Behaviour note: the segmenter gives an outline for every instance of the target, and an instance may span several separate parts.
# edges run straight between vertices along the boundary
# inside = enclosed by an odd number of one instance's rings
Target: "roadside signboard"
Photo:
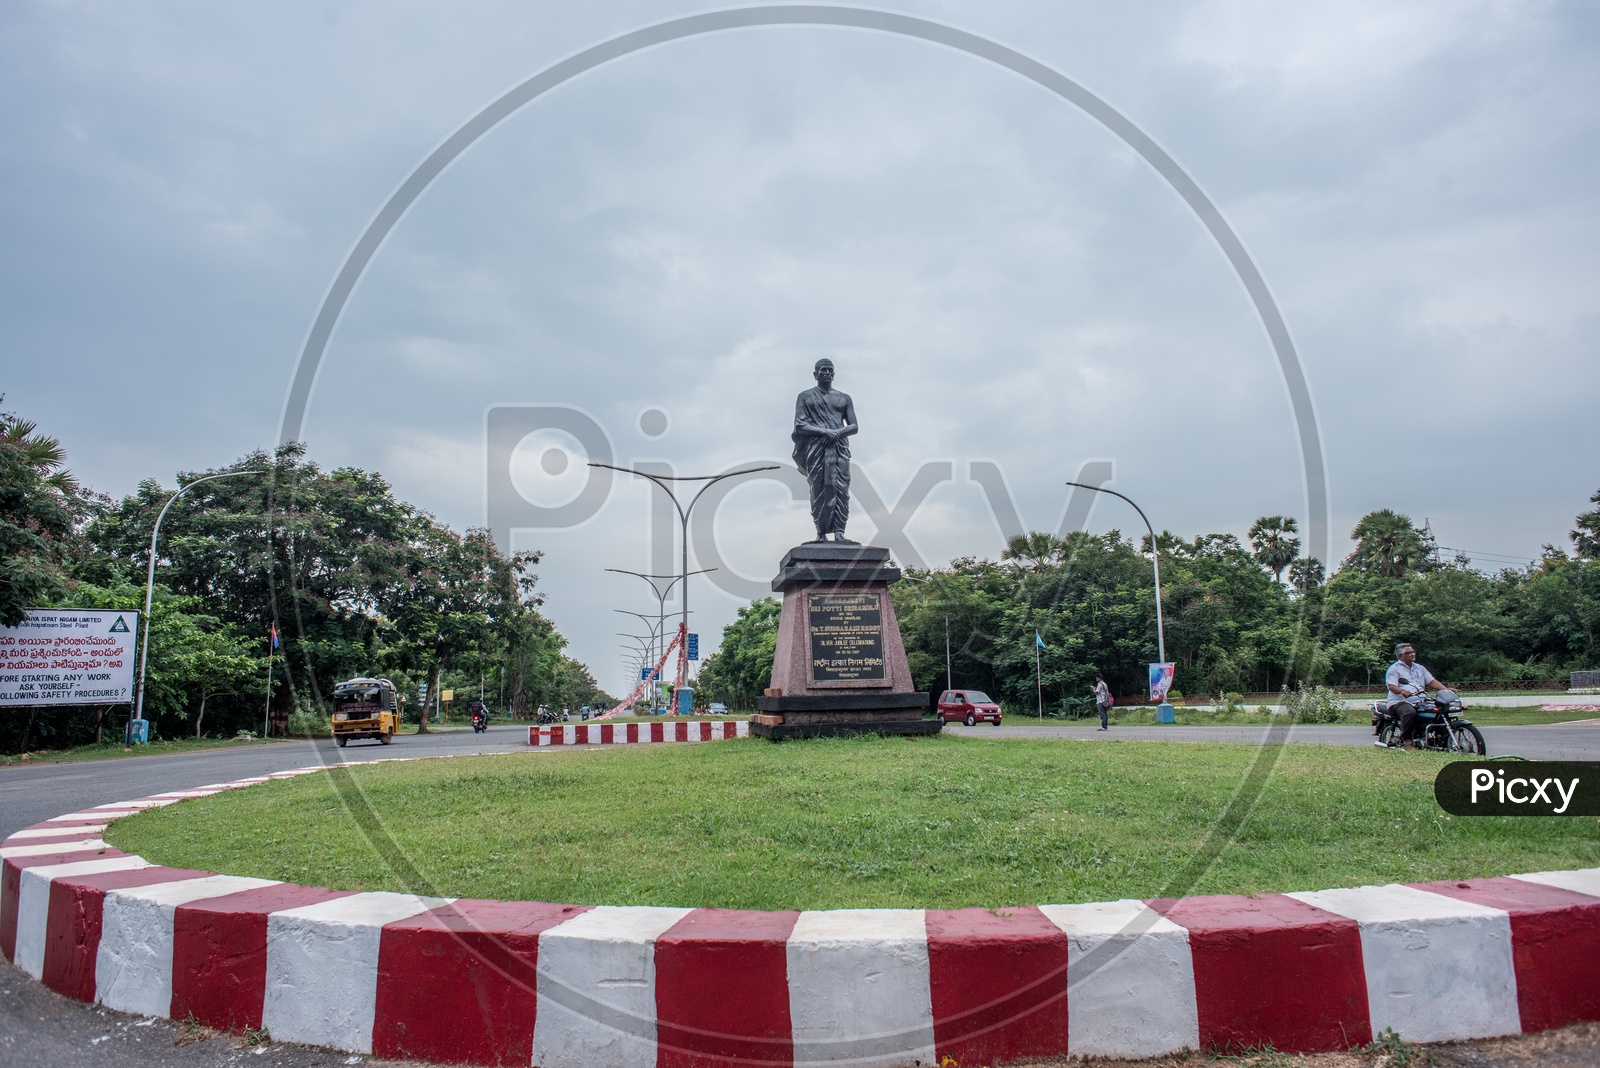
[[[691,661],[698,661],[699,641],[698,633],[689,633],[687,637],[687,659]]]
[[[45,705],[132,703],[138,611],[55,609],[30,609],[18,627],[0,627],[0,708]]]

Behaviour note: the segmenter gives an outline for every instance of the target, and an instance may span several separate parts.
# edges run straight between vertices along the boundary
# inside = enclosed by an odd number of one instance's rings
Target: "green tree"
[[[1250,528],[1248,536],[1253,548],[1254,559],[1271,572],[1275,582],[1281,580],[1283,570],[1291,565],[1298,556],[1301,544],[1300,540],[1293,536],[1297,531],[1297,522],[1294,518],[1279,515],[1259,517]]]
[[[1598,507],[1577,516],[1575,523],[1577,528],[1569,533],[1579,557],[1588,560],[1600,560],[1600,489],[1589,497],[1589,502]]]
[[[386,613],[410,584],[406,560],[417,553],[416,537],[425,517],[396,498],[382,476],[347,467],[327,473],[305,458],[303,445],[289,444],[270,454],[256,452],[221,470],[264,469],[264,476],[213,481],[178,499],[163,521],[157,579],[176,593],[198,598],[205,611],[263,642],[275,623],[284,645],[276,666],[287,685],[275,688],[275,700],[292,707],[310,707],[341,678],[371,673],[379,663],[390,622]],[[147,561],[151,525],[172,491],[150,479],[87,527],[94,553],[77,567],[77,576],[103,585],[118,574],[142,574]]]
[[[1324,584],[1325,570],[1321,561],[1314,557],[1305,557],[1292,562],[1289,567],[1290,586],[1303,596]]]
[[[1425,570],[1431,565],[1434,552],[1431,536],[1417,529],[1409,518],[1390,509],[1379,509],[1364,516],[1352,531],[1351,538],[1357,542],[1356,548],[1345,562],[1345,567],[1386,578],[1400,578],[1413,571]]]
[[[702,663],[698,677],[700,692],[707,700],[724,702],[733,710],[753,710],[762,691],[770,684],[781,604],[776,599],[766,596],[739,609],[736,619],[724,628],[718,651]]]
[[[58,440],[39,433],[36,424],[8,413],[0,413],[0,625],[14,626],[22,621],[25,608],[49,604],[65,590],[64,575],[77,518],[85,510],[75,479],[65,468],[65,455]]]
[[[525,552],[508,557],[500,553],[487,530],[472,529],[463,536],[420,515],[411,521],[412,535],[403,559],[408,581],[397,592],[385,613],[394,623],[397,658],[406,667],[420,667],[428,673],[430,692],[438,692],[441,674],[469,654],[499,651],[517,631],[516,623],[530,608],[523,600],[537,580],[526,570],[539,556]],[[419,715],[419,732],[427,732],[427,715]]]

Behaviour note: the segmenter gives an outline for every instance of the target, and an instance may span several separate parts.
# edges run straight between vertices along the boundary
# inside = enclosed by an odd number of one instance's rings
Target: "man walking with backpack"
[[[1109,711],[1114,702],[1107,685],[1100,674],[1096,674],[1093,689],[1096,706],[1101,722],[1100,730],[1108,730],[1109,724]]]

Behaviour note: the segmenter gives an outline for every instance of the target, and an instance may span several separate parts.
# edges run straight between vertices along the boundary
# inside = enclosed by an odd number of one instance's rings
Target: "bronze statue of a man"
[[[817,533],[817,541],[845,541],[844,532],[849,512],[850,452],[848,438],[859,430],[851,397],[833,388],[835,371],[831,360],[824,358],[815,363],[813,375],[818,385],[797,395],[793,436],[793,461],[808,480],[811,510]]]

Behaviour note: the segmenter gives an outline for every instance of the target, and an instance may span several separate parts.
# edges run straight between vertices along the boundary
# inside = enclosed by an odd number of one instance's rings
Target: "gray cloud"
[[[832,354],[864,420],[857,456],[891,502],[925,460],[955,460],[958,479],[934,491],[907,531],[929,560],[1000,549],[979,489],[958,476],[969,458],[1001,463],[1028,526],[1053,528],[1080,460],[1114,456],[1119,486],[1175,531],[1244,530],[1259,513],[1304,511],[1292,421],[1269,346],[1240,286],[1197,222],[1130,150],[1057,99],[975,60],[914,42],[839,30],[763,30],[684,42],[601,69],[537,102],[478,144],[426,194],[372,266],[331,345],[306,428],[318,459],[381,468],[405,495],[458,526],[482,522],[482,411],[492,403],[566,403],[597,414],[623,460],[662,460],[691,473],[786,457],[788,408],[817,355]],[[991,35],[1082,79],[1152,133],[1209,189],[1258,259],[1296,335],[1320,409],[1339,535],[1374,506],[1405,509],[1488,566],[1560,540],[1596,478],[1596,392],[1595,25],[1583,8],[1540,5],[1183,5],[1122,11],[1087,4],[916,5],[904,9]],[[408,169],[469,113],[530,72],[599,38],[694,8],[669,2],[569,12],[563,5],[462,4],[449,13],[347,3],[236,10],[177,4],[105,9],[13,4],[0,27],[3,122],[0,319],[8,400],[65,438],[75,470],[98,487],[125,493],[139,477],[216,464],[272,441],[289,373],[316,302],[360,228]],[[604,512],[581,531],[537,533],[551,613],[609,686],[621,685],[610,608],[643,608],[642,593],[602,568],[649,566],[646,490],[619,485]],[[731,566],[758,579],[808,525],[774,485],[731,494],[717,532]],[[701,584],[690,597],[708,646],[738,602]],[[340,419],[340,402],[359,395],[395,414],[382,435]],[[652,403],[672,414],[670,433],[646,439],[635,420]],[[1090,525],[1131,530],[1135,519],[1100,503]]]

